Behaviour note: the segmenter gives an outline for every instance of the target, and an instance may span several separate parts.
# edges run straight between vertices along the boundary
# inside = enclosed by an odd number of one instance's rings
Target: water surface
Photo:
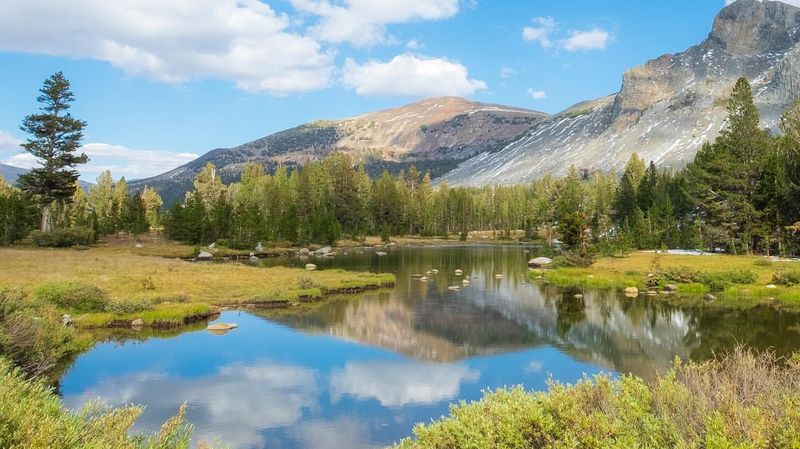
[[[647,377],[666,370],[674,357],[701,359],[742,342],[762,349],[771,347],[783,355],[800,347],[800,317],[766,308],[747,311],[722,311],[710,308],[684,309],[670,306],[658,299],[628,299],[613,292],[556,288],[528,283],[526,261],[538,251],[531,247],[474,246],[396,249],[386,256],[352,250],[337,257],[313,260],[321,269],[338,268],[396,273],[398,282],[394,289],[334,298],[310,306],[280,311],[225,311],[219,320],[238,323],[240,328],[220,336],[199,329],[166,338],[101,343],[80,358],[62,379],[60,390],[68,407],[75,407],[97,396],[115,405],[134,403],[148,406],[136,429],[154,431],[186,401],[189,420],[197,426],[196,435],[208,439],[218,438],[236,448],[378,448],[409,435],[414,424],[443,416],[453,401],[479,399],[484,389],[521,384],[528,389],[544,389],[549,378],[573,383],[585,374],[630,372]],[[427,283],[410,277],[432,269],[440,270]],[[264,263],[303,266],[308,260],[279,259]],[[458,293],[448,290],[448,286],[460,286]],[[464,270],[465,276],[455,276],[455,269]]]

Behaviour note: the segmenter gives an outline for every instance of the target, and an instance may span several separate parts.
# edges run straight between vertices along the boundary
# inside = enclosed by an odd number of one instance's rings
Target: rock
[[[318,267],[314,264],[309,263],[305,265],[305,270],[308,271],[315,271],[317,268]]]
[[[386,245],[389,247],[396,247],[397,245],[397,243],[395,242],[391,242]]]
[[[647,296],[655,296],[659,293],[655,290],[649,290],[646,292]]]
[[[70,326],[74,325],[74,319],[68,314],[64,314],[62,317],[62,324],[65,326]]]
[[[238,324],[232,323],[224,323],[220,322],[222,323],[217,323],[211,324],[207,326],[207,330],[212,331],[228,331],[234,329],[238,327]]]
[[[460,287],[458,286],[449,286],[448,289],[450,291],[460,291]]]
[[[638,296],[639,292],[639,291],[637,287],[626,287],[624,291],[626,297],[634,297]]]
[[[256,245],[255,251],[258,253],[262,253],[264,252],[264,248],[261,242],[258,242],[257,247]]]
[[[208,249],[214,249],[216,247],[216,243],[212,243],[208,245]]]
[[[470,280],[468,279],[463,279],[462,282],[463,285],[468,285],[470,284]]]
[[[144,246],[142,244],[138,243],[135,246],[135,248],[143,248]]]
[[[432,274],[436,275],[437,273],[438,275],[439,271],[438,269],[434,269],[430,270]]]
[[[376,251],[376,255],[379,256],[386,256],[387,254],[386,252]]]
[[[426,272],[427,273],[425,274],[429,276],[433,274],[432,271],[429,270]]]
[[[307,248],[303,248],[298,251],[297,255],[301,257],[306,257],[310,255],[310,250]]]
[[[314,255],[319,256],[323,256],[329,253],[333,252],[333,250],[330,246],[326,246],[319,249],[314,252]]]
[[[427,282],[428,280],[429,279],[425,276],[422,277],[418,279],[420,280],[418,281],[423,282]]]
[[[454,272],[455,275],[457,276],[461,276],[463,275],[463,271],[460,269],[456,269]]]
[[[133,327],[140,327],[144,326],[144,322],[143,319],[139,318],[132,320],[131,325]]]
[[[498,280],[503,278],[503,274],[495,274],[495,279],[499,279]]]
[[[196,258],[198,260],[211,260],[213,259],[213,255],[211,253],[204,251],[198,254]]]
[[[579,293],[577,294],[575,294],[574,297],[576,299],[583,299],[584,297],[584,295]]]
[[[776,285],[770,284],[765,287],[768,289],[777,289],[778,287]]]
[[[337,253],[334,251],[331,252],[326,254],[325,253],[325,257],[332,257],[337,256]]]
[[[669,293],[674,293],[678,291],[678,289],[677,285],[673,284],[667,284],[668,285],[665,285],[663,291]]]
[[[709,301],[713,301],[717,299],[718,298],[714,295],[710,293],[706,293],[704,296],[704,300]]]
[[[412,278],[418,279],[423,277],[423,275],[418,273],[416,273],[409,276]]]
[[[538,257],[528,261],[528,266],[535,268],[544,268],[549,267],[552,263],[552,259],[545,257]]]
[[[253,255],[249,257],[249,262],[252,264],[258,264],[259,262],[259,258],[254,255]]]

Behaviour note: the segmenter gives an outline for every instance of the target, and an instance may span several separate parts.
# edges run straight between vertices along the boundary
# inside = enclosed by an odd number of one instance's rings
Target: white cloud
[[[423,97],[448,95],[457,96],[468,96],[487,88],[486,83],[480,80],[470,79],[467,68],[459,63],[445,58],[431,58],[408,53],[396,56],[388,62],[372,61],[360,64],[348,58],[345,63],[342,80],[345,85],[363,96],[394,96]]]
[[[529,88],[526,93],[531,99],[538,100],[547,98],[547,95],[545,91],[539,90],[535,90],[531,88]]]
[[[459,0],[345,0],[339,3],[323,0],[291,0],[292,5],[299,11],[319,16],[320,21],[309,29],[311,34],[326,42],[339,43],[347,42],[357,46],[366,46],[390,42],[386,34],[386,25],[414,21],[443,19],[454,16],[459,10]]]
[[[418,50],[424,48],[425,46],[424,44],[415,39],[412,39],[406,43],[406,48],[412,50]]]
[[[522,31],[522,36],[525,41],[533,43],[537,43],[544,48],[548,48],[552,47],[551,34],[556,30],[557,24],[555,20],[551,17],[537,17],[531,20],[537,26],[529,27],[524,27]]]
[[[509,67],[505,66],[501,66],[500,71],[500,77],[506,79],[511,77],[517,74],[517,71]]]
[[[89,163],[77,167],[84,179],[92,180],[104,170],[111,170],[115,177],[124,176],[129,179],[141,178],[154,176],[170,170],[198,158],[198,154],[188,153],[176,153],[165,151],[132,149],[124,146],[102,143],[89,143],[82,146],[79,151],[87,154],[90,159]],[[22,150],[18,145],[23,142],[4,131],[0,131],[0,162],[5,164],[28,169],[38,165],[34,156]]]
[[[289,426],[301,418],[304,410],[317,406],[318,394],[316,372],[303,367],[264,362],[247,366],[236,364],[222,367],[216,372],[203,377],[191,378],[170,377],[162,373],[142,373],[125,377],[110,377],[100,382],[90,391],[64,397],[65,406],[75,408],[98,397],[115,406],[132,403],[147,404],[147,410],[137,422],[135,430],[156,431],[160,424],[176,412],[179,404],[188,403],[187,420],[196,426],[195,441],[202,438],[212,441],[217,437],[233,447],[262,447],[266,444],[261,429]],[[214,434],[215,429],[223,435]]]
[[[348,362],[343,369],[334,371],[331,375],[331,398],[335,402],[345,395],[351,395],[359,399],[376,399],[385,407],[399,407],[411,404],[433,404],[458,397],[461,383],[478,380],[480,373],[462,364],[440,364],[413,362],[398,362],[393,364],[364,362]]]
[[[587,30],[579,30],[571,31],[567,37],[562,39],[555,39],[554,36],[558,30],[558,24],[552,17],[537,17],[531,20],[535,26],[527,26],[522,29],[522,37],[526,42],[538,44],[544,49],[558,48],[569,51],[590,50],[601,50],[605,49],[612,39],[611,34],[607,31],[597,27]]]
[[[568,51],[591,50],[601,50],[605,49],[610,41],[611,37],[609,32],[599,28],[594,28],[590,30],[580,31],[575,31],[571,32],[569,37],[561,42],[561,47]]]
[[[257,0],[129,0],[83,0],[79,5],[69,0],[29,0],[22,2],[4,2],[0,22],[0,51],[27,52],[106,61],[133,76],[141,76],[172,83],[178,83],[200,78],[215,78],[233,81],[238,88],[253,92],[281,94],[318,89],[328,86],[333,70],[333,56],[323,50],[317,40],[290,31],[291,19],[285,15],[276,13],[270,6]]]

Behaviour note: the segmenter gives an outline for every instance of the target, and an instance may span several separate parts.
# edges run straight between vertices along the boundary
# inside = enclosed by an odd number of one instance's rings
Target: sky
[[[92,160],[80,168],[82,179],[92,181],[105,169],[131,180],[163,173],[215,148],[235,146],[308,121],[341,118],[401,105],[430,96],[450,95],[555,113],[577,102],[618,92],[624,71],[666,53],[677,53],[705,39],[716,13],[725,6],[726,0],[261,0],[0,0],[0,163],[30,168],[35,162],[18,146],[27,137],[18,127],[25,116],[37,110],[36,97],[44,79],[59,70],[71,81],[76,100],[70,112],[87,123],[83,149]]]

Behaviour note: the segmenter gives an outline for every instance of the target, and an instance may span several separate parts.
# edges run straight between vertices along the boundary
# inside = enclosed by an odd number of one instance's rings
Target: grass
[[[214,306],[227,305],[285,303],[311,298],[316,299],[330,293],[349,292],[380,287],[394,283],[394,276],[390,274],[357,273],[338,270],[326,270],[310,272],[301,269],[278,267],[262,268],[236,264],[197,263],[111,251],[107,249],[83,251],[29,248],[0,249],[0,287],[14,285],[35,292],[43,285],[49,286],[76,282],[98,288],[107,294],[108,309],[125,311],[131,302],[145,304],[144,310],[127,313],[108,313],[100,309],[93,313],[65,309],[66,312],[75,312],[77,324],[83,326],[107,325],[115,321],[142,318],[146,325],[185,322],[199,314],[215,312]]]
[[[783,270],[800,271],[800,263],[792,262],[768,262],[764,257],[752,256],[710,255],[702,256],[661,254],[658,261],[662,271],[687,267],[694,271],[712,275],[740,271],[752,271],[756,276],[755,283],[727,285],[719,295],[718,305],[750,306],[760,304],[777,302],[787,307],[800,309],[800,286],[778,286],[774,290],[766,286],[773,283],[773,276]],[[530,276],[553,284],[578,287],[619,289],[634,286],[642,290],[646,289],[647,274],[650,273],[655,254],[650,252],[636,252],[625,257],[601,258],[590,267],[584,268],[563,267],[544,271],[531,271]],[[710,291],[709,286],[699,283],[675,283],[678,287],[678,295],[675,300],[691,301],[693,299],[679,296],[700,296]]]
[[[557,449],[578,448],[737,448],[741,449],[800,448],[800,356],[791,361],[778,360],[770,353],[758,355],[738,349],[725,356],[708,362],[682,364],[677,362],[669,373],[649,383],[635,376],[625,375],[618,378],[602,375],[570,385],[550,381],[548,392],[526,392],[520,387],[490,391],[480,401],[452,406],[449,416],[429,424],[418,424],[414,430],[415,438],[402,441],[395,449],[472,449],[483,448],[506,449],[539,448]]]

